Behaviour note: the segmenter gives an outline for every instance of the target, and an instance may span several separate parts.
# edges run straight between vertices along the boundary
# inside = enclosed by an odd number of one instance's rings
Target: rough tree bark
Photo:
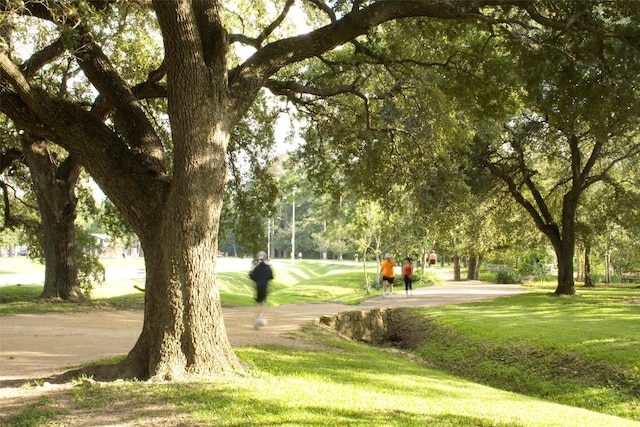
[[[479,280],[479,268],[481,264],[481,256],[477,255],[470,255],[469,258],[468,268],[467,275],[467,280]]]
[[[77,199],[75,195],[75,187],[82,167],[72,158],[68,158],[58,167],[52,162],[46,142],[35,139],[28,131],[23,133],[20,137],[25,160],[30,170],[34,190],[38,203],[40,213],[45,263],[45,275],[44,288],[40,298],[47,299],[61,299],[71,301],[82,301],[84,297],[79,283],[76,256],[75,224]]]
[[[0,110],[34,135],[62,146],[81,163],[136,231],[145,254],[146,272],[145,314],[142,333],[126,359],[119,365],[120,375],[141,378],[173,379],[242,369],[227,339],[221,311],[215,268],[219,216],[226,175],[226,151],[231,130],[250,107],[259,91],[284,67],[321,54],[368,32],[379,24],[395,19],[421,16],[442,19],[478,19],[483,6],[520,8],[543,25],[555,25],[564,30],[565,26],[538,14],[531,2],[484,0],[408,0],[368,2],[354,2],[354,8],[338,17],[326,8],[327,24],[305,34],[273,41],[272,26],[255,38],[227,35],[224,25],[222,1],[156,0],[153,5],[162,33],[165,50],[164,65],[145,82],[132,87],[120,76],[78,15],[65,15],[65,4],[54,14],[46,7],[55,8],[63,2],[28,2],[13,11],[55,23],[73,37],[64,36],[64,45],[74,55],[84,74],[99,94],[91,112],[82,104],[57,99],[30,81],[23,70],[15,65],[0,45]],[[173,142],[173,156],[171,164],[165,157],[165,148],[137,99],[146,96],[167,96]],[[243,63],[229,69],[228,46],[232,39],[256,47],[256,52]],[[107,15],[111,2],[92,2]],[[0,1],[0,10],[7,10],[13,2]],[[114,127],[104,123],[106,113]],[[291,5],[290,0],[283,10],[284,14]],[[160,81],[166,74],[166,86]]]
[[[592,279],[591,274],[591,264],[590,260],[591,244],[589,238],[587,238],[584,245],[584,287],[594,287],[595,285]]]

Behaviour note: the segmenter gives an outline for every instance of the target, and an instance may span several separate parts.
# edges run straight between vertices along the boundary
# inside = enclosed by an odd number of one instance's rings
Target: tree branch
[[[11,228],[20,225],[33,229],[37,229],[40,225],[37,221],[22,215],[15,215],[11,213],[11,207],[9,195],[9,189],[13,190],[14,198],[17,191],[8,184],[0,180],[0,188],[2,188],[4,207],[4,221],[5,227]],[[23,204],[33,210],[37,208],[33,206],[30,206],[17,197],[15,198]]]
[[[345,85],[341,85],[330,87],[322,88],[306,85],[292,81],[282,81],[271,79],[265,83],[265,87],[276,95],[286,95],[292,93],[313,95],[322,98],[332,97],[340,94],[351,93],[360,96],[364,96],[364,93],[360,92],[355,84]]]
[[[164,161],[164,150],[160,140],[136,98],[124,80],[120,77],[95,41],[90,33],[81,28],[79,28],[80,39],[76,44],[74,53],[85,75],[105,98],[113,110],[113,115],[116,125],[136,154],[143,162],[153,176],[164,176],[166,172]]]
[[[0,50],[0,77],[8,76],[12,80],[0,78],[0,111],[15,121],[18,126],[30,130],[33,134],[46,140],[52,141],[65,148],[87,167],[92,176],[110,198],[128,197],[124,205],[131,210],[131,219],[147,214],[137,207],[143,202],[148,206],[163,197],[164,192],[148,192],[149,186],[158,186],[165,191],[167,184],[164,180],[158,180],[148,173],[148,169],[137,159],[132,151],[123,141],[92,113],[84,110],[74,104],[57,99],[41,90],[31,88],[18,68]],[[137,177],[132,181],[131,176]],[[123,187],[129,190],[122,191]]]
[[[323,1],[319,0],[306,0],[310,3],[316,7],[321,11],[326,14],[329,19],[332,23],[337,20],[336,16],[332,9]],[[354,8],[358,8],[358,6],[361,2],[360,0],[352,2],[354,3]]]
[[[396,19],[422,16],[445,19],[451,19],[475,15],[479,3],[471,0],[461,1],[434,2],[426,0],[399,0],[391,2],[376,2],[367,7],[350,12],[335,22],[306,34],[276,41],[266,45],[229,74],[229,86],[233,98],[241,104],[240,111],[244,111],[253,96],[271,76],[283,67],[323,53],[368,32],[371,28],[388,21]]]
[[[233,34],[229,36],[229,43],[240,43],[245,45],[254,47],[256,50],[260,48],[264,42],[284,20],[295,2],[295,0],[287,0],[283,8],[278,17],[265,28],[261,32],[256,38],[250,38],[243,34]]]
[[[55,42],[35,53],[26,61],[22,65],[20,68],[25,78],[30,79],[43,67],[57,58],[64,53],[66,49],[61,38],[58,38]]]
[[[509,192],[519,205],[520,204],[531,216],[538,229],[555,241],[559,238],[560,234],[557,225],[554,221],[547,221],[536,208],[534,205],[527,200],[519,189],[511,174],[500,169],[497,164],[489,161],[483,161],[483,165],[496,177],[503,181],[507,186]]]
[[[2,173],[16,160],[20,159],[23,155],[20,150],[14,148],[10,148],[5,152],[0,154],[0,173]]]

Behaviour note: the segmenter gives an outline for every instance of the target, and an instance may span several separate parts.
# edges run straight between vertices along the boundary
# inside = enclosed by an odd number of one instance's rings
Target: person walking
[[[264,251],[260,251],[257,255],[258,260],[257,264],[250,273],[249,276],[256,284],[256,297],[255,299],[258,304],[257,314],[254,320],[254,329],[258,330],[260,326],[266,326],[267,322],[264,316],[264,312],[266,303],[268,286],[269,281],[273,279],[273,272],[269,264],[266,263],[267,255]]]
[[[412,292],[413,270],[412,259],[409,257],[407,257],[404,262],[402,270],[405,287],[405,293],[406,293],[405,297],[408,298],[412,296]]]
[[[381,273],[383,281],[383,298],[392,298],[393,294],[393,286],[395,274],[394,271],[395,263],[389,254],[384,254],[384,260],[381,264]]]
[[[434,250],[431,250],[431,251],[428,257],[429,266],[431,267],[435,267],[435,265],[437,262],[437,255]]]

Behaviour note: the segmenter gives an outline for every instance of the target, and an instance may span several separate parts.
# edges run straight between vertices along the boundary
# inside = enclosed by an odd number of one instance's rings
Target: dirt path
[[[143,313],[139,311],[95,311],[87,313],[75,313],[32,315],[21,315],[0,317],[0,388],[14,386],[19,383],[47,377],[63,372],[73,366],[127,353],[134,345],[142,328]],[[391,299],[373,298],[357,306],[333,303],[294,304],[268,308],[266,315],[269,324],[259,330],[253,330],[252,320],[255,314],[255,307],[223,308],[224,319],[229,338],[233,346],[249,345],[265,343],[285,343],[289,339],[283,333],[297,330],[301,325],[324,315],[331,315],[346,311],[384,307],[438,306],[488,299],[520,293],[526,289],[518,285],[498,285],[479,282],[447,282],[443,285],[415,290],[412,298],[404,298],[404,291],[398,293]]]

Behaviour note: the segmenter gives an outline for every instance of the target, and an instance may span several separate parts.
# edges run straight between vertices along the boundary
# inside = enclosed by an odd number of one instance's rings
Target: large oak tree
[[[110,57],[95,35],[118,7],[146,6],[145,1],[136,3],[65,1],[0,1],[0,8],[5,15],[18,14],[54,23],[61,39],[99,95],[90,105],[58,99],[11,60],[4,47],[0,48],[0,111],[39,138],[61,145],[82,164],[137,232],[146,257],[146,299],[143,328],[138,341],[118,368],[120,375],[141,378],[175,379],[191,375],[202,375],[242,369],[228,341],[221,312],[215,269],[218,229],[227,172],[227,151],[231,132],[250,107],[260,90],[273,82],[285,67],[317,56],[368,33],[377,26],[391,20],[418,17],[449,20],[493,20],[491,14],[497,9],[513,10],[514,20],[532,25],[555,26],[564,31],[592,30],[590,25],[581,23],[580,15],[558,15],[557,20],[536,9],[538,2],[521,0],[415,0],[335,2],[303,1],[304,8],[315,17],[315,27],[292,37],[278,32],[294,1],[269,2],[279,11],[271,21],[244,22],[246,34],[232,34],[231,5],[236,19],[243,16],[240,2],[183,0],[179,1],[160,0],[151,2],[165,44],[162,66],[157,70],[149,70],[149,79],[143,82],[128,82],[118,72],[114,62],[127,60]],[[139,99],[166,95],[173,150],[168,151]],[[238,42],[256,50],[245,61],[236,61],[229,48]]]
[[[616,188],[621,182],[617,169],[636,163],[640,155],[640,111],[639,92],[640,58],[636,46],[602,38],[602,34],[562,34],[556,35],[563,48],[543,46],[542,40],[552,36],[546,29],[528,34],[529,43],[538,45],[537,49],[523,49],[520,44],[510,51],[510,57],[520,65],[511,73],[521,81],[522,112],[511,117],[489,137],[488,127],[477,133],[474,154],[481,165],[502,182],[507,191],[529,214],[538,230],[544,234],[554,248],[558,265],[558,284],[555,295],[575,295],[574,263],[579,207],[583,204],[584,194],[598,183]],[[640,31],[637,21],[627,29],[626,35],[637,37]],[[636,15],[640,12],[640,4],[633,8]],[[615,22],[612,16],[603,18]],[[584,11],[586,16],[594,11]]]

